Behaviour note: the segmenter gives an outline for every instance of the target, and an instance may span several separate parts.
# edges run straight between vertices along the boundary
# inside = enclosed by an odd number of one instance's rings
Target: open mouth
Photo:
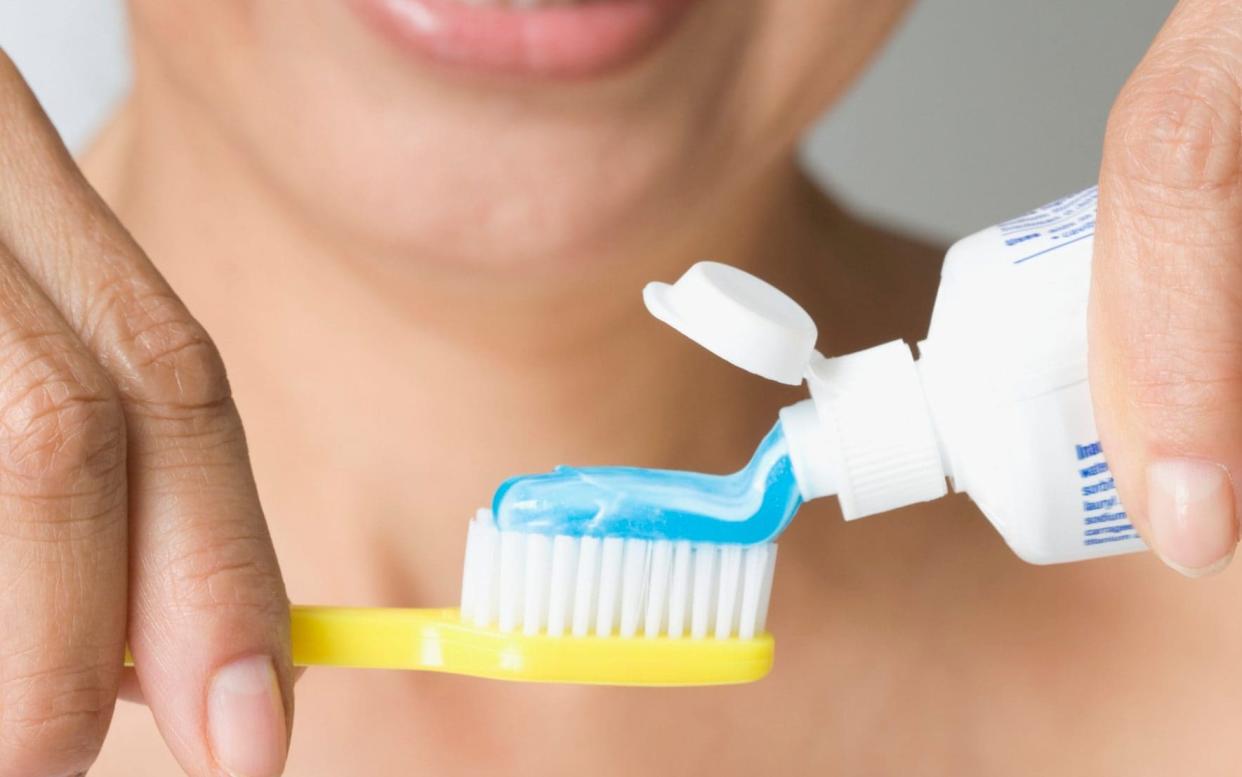
[[[695,0],[348,0],[371,25],[403,49],[440,63],[499,74],[552,77],[584,77],[604,73],[636,60],[670,32]]]

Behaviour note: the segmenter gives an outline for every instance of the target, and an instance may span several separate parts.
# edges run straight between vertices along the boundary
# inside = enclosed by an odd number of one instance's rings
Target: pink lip
[[[592,0],[583,4],[531,9],[470,5],[464,0],[348,0],[366,20],[402,48],[445,64],[499,74],[554,77],[581,77],[599,74],[633,61],[669,32],[694,0]]]

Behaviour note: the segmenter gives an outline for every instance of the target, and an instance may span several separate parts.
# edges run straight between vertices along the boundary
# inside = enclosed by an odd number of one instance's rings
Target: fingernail
[[[207,708],[209,736],[213,753],[219,765],[234,777],[274,777],[282,772],[286,756],[286,723],[279,682],[271,659],[265,656],[252,656],[228,664],[217,672],[210,684]]]
[[[1154,549],[1170,567],[1190,577],[1202,577],[1222,570],[1232,558],[1238,539],[1234,495],[1228,472],[1214,463],[1190,459],[1171,459],[1152,462],[1147,468],[1148,512]]]

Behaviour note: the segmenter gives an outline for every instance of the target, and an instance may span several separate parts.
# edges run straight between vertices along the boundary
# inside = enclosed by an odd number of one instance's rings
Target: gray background
[[[921,0],[873,68],[840,105],[807,139],[805,158],[817,177],[859,210],[941,239],[959,236],[1090,183],[1095,176],[1103,128],[1110,102],[1174,3],[1170,0]],[[0,0],[0,43],[19,64],[72,147],[80,145],[124,90],[127,80],[121,0]]]

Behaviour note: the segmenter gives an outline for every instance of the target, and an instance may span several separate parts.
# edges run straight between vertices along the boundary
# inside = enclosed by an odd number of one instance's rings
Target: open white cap
[[[736,366],[771,380],[793,385],[800,384],[809,366],[817,337],[817,328],[809,314],[788,296],[769,284],[737,268],[711,261],[701,261],[691,266],[675,284],[652,282],[645,287],[643,294],[645,304],[651,313],[706,349]]]
[[[739,269],[713,262],[698,262],[674,284],[649,283],[643,297],[650,312],[708,350],[743,369],[775,381],[796,385],[806,376],[812,399],[785,408],[780,415],[788,444],[792,467],[804,500],[837,494],[844,517],[849,520],[944,496],[947,490],[938,441],[911,348],[900,340],[829,360],[813,350],[818,330],[809,315],[783,292]]]

